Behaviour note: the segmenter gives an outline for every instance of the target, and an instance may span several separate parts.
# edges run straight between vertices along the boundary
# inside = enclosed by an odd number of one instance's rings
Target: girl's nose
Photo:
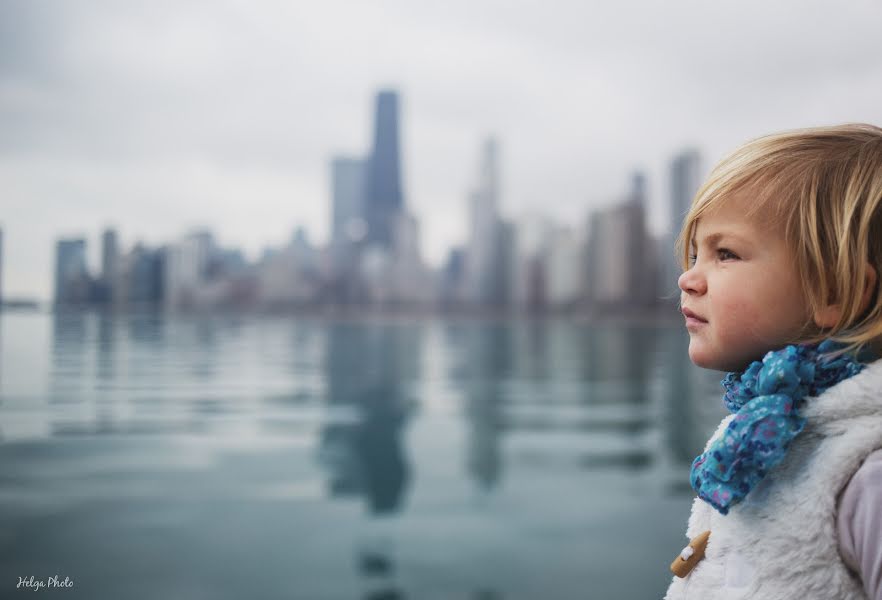
[[[705,279],[694,266],[692,268],[682,273],[678,279],[678,287],[684,292],[691,295],[701,295],[707,292],[707,285]]]

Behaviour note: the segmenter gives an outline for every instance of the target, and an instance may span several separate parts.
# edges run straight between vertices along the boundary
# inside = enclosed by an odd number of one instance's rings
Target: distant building
[[[601,310],[633,309],[654,304],[656,294],[657,262],[646,226],[645,204],[645,178],[640,172],[632,177],[632,186],[623,203],[596,213],[591,217],[588,257],[590,264],[588,290],[592,304]]]
[[[448,256],[440,275],[439,301],[442,307],[447,308],[455,308],[460,306],[462,301],[462,286],[464,285],[465,269],[465,251],[460,247],[456,246],[449,250]]]
[[[87,303],[91,300],[92,282],[88,272],[86,257],[86,239],[63,239],[56,242],[55,285],[54,297],[56,305],[81,305]]]
[[[495,281],[494,288],[500,291],[497,300],[497,305],[499,309],[509,310],[513,308],[513,301],[515,293],[514,283],[516,276],[516,231],[514,226],[511,222],[504,220],[499,220],[497,229],[498,233],[496,237],[498,262],[497,263],[497,270],[494,274]]]
[[[118,248],[116,231],[112,229],[106,229],[102,236],[102,266],[101,277],[106,281],[111,281],[116,274],[118,258]]]
[[[435,285],[422,259],[420,244],[420,230],[419,223],[415,217],[408,213],[402,213],[396,220],[395,225],[394,246],[392,269],[392,284],[393,290],[392,297],[395,302],[412,305],[413,304],[425,305],[433,302],[435,293]]]
[[[297,264],[297,269],[309,277],[316,277],[318,270],[318,253],[314,246],[310,242],[307,232],[303,227],[297,227],[292,236],[289,247],[293,257]]]
[[[491,138],[485,141],[482,151],[476,184],[469,197],[469,236],[466,250],[465,279],[465,300],[469,303],[481,306],[497,306],[503,304],[505,297],[504,280],[501,276],[502,260],[500,243],[501,227],[499,214],[500,192],[499,161],[499,149],[496,140]]]
[[[676,240],[684,219],[701,184],[702,172],[700,153],[694,149],[687,149],[675,156],[670,165],[670,212],[669,231],[666,237],[666,247],[661,255],[662,281],[660,293],[662,297],[674,302],[679,301],[679,290],[676,282],[682,270],[679,258],[675,253]]]
[[[151,307],[160,305],[164,295],[164,285],[165,251],[146,248],[138,243],[126,257],[124,275],[119,283],[124,287],[125,291],[118,292],[119,297],[124,295],[128,308]]]
[[[332,211],[331,219],[332,227],[331,236],[333,244],[346,244],[362,242],[367,232],[365,197],[366,188],[367,162],[361,159],[342,157],[333,158],[331,165]]]
[[[214,242],[211,233],[206,231],[196,231],[186,236],[178,242],[168,246],[166,250],[163,287],[165,309],[172,310],[183,308],[191,308],[199,304],[200,287],[208,278],[210,259],[214,250]]]
[[[589,250],[590,272],[590,283],[588,287],[590,298],[594,305],[602,307],[620,304],[629,300],[629,271],[630,267],[629,254],[630,234],[629,213],[633,212],[633,206],[623,204],[593,214],[591,220]]]
[[[646,177],[644,173],[640,171],[637,171],[632,174],[631,183],[631,189],[628,198],[629,202],[639,205],[646,212]]]
[[[584,285],[582,258],[583,252],[581,239],[572,228],[561,227],[554,232],[550,239],[547,257],[547,294],[549,307],[559,309],[570,309],[575,307],[579,302]]]
[[[388,249],[393,245],[394,225],[396,218],[403,212],[404,204],[400,158],[399,103],[398,92],[386,90],[378,93],[376,100],[376,107],[373,146],[368,162],[366,183],[365,214],[367,225],[367,242]]]
[[[0,307],[2,307],[4,301],[3,290],[3,231],[0,227]]]
[[[304,229],[298,226],[287,246],[273,252],[266,252],[257,268],[257,297],[260,306],[265,309],[276,310],[306,306],[319,301],[320,286],[320,253],[312,246]]]
[[[359,268],[360,254],[368,234],[367,207],[367,181],[369,160],[347,157],[335,157],[331,163],[331,239],[327,251],[328,265],[323,276],[324,280],[323,301],[339,305],[357,304],[364,299],[363,283],[359,278]]]
[[[102,266],[99,281],[97,301],[105,303],[112,303],[118,298],[119,282],[119,254],[116,230],[111,229],[107,229],[103,232],[102,239]]]
[[[679,232],[682,222],[690,207],[693,199],[700,186],[702,174],[700,153],[694,149],[688,149],[675,156],[670,165],[670,230],[675,234]]]
[[[234,248],[216,248],[209,262],[208,277],[209,280],[214,279],[231,277],[240,275],[248,269],[248,264],[241,250]]]
[[[504,269],[507,277],[510,273],[511,305],[517,312],[541,312],[547,309],[547,268],[548,250],[553,228],[550,222],[545,217],[533,215],[522,218],[516,226],[504,228],[507,245],[511,247],[511,269]]]

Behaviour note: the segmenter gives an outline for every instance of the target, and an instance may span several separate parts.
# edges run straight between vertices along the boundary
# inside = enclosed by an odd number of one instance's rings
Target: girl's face
[[[810,317],[808,305],[803,296],[795,265],[785,244],[782,232],[761,221],[761,216],[745,217],[747,203],[735,198],[701,216],[696,225],[691,243],[691,267],[680,276],[678,283],[681,290],[681,306],[690,338],[689,355],[695,365],[725,371],[740,371],[769,351],[778,349],[796,340]]]

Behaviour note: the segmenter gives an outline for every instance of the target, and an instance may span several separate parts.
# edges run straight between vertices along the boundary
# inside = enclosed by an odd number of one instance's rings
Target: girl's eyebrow
[[[705,245],[713,245],[719,242],[721,239],[730,238],[740,242],[748,242],[747,238],[730,232],[717,232],[705,236],[703,240]],[[694,236],[690,242],[692,248],[696,247],[695,237]]]

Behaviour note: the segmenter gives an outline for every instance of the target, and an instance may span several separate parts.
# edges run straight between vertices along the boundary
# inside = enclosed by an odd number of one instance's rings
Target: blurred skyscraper
[[[395,240],[393,269],[394,279],[393,287],[396,300],[402,303],[428,305],[435,301],[437,283],[431,272],[423,262],[421,252],[420,226],[416,217],[404,211],[395,221],[394,241]]]
[[[499,258],[498,287],[502,295],[500,304],[507,310],[513,309],[515,304],[515,282],[517,274],[516,249],[516,229],[514,223],[508,220],[500,220],[497,239],[497,254]]]
[[[590,237],[588,257],[590,282],[588,286],[590,301],[601,311],[641,307],[652,304],[656,293],[655,285],[659,265],[646,229],[646,189],[645,176],[638,172],[633,175],[631,188],[623,203],[592,215],[590,226]]]
[[[86,241],[82,239],[57,240],[56,251],[55,290],[55,303],[60,305],[83,304],[91,300],[91,282],[88,272],[86,258]]]
[[[362,159],[346,157],[337,157],[332,160],[332,240],[334,244],[344,244],[360,242],[365,237],[367,225],[365,221],[365,201],[367,166],[367,162]]]
[[[197,304],[199,300],[198,295],[207,276],[210,258],[214,249],[213,235],[207,231],[197,231],[188,235],[178,242],[169,246],[166,252],[163,287],[165,307],[169,310],[191,307]]]
[[[460,291],[462,289],[465,273],[465,253],[463,249],[457,245],[450,249],[446,262],[440,274],[439,287],[440,294],[439,298],[440,306],[447,310],[458,308],[461,302]]]
[[[3,284],[2,286],[3,274],[3,231],[0,227],[0,308],[3,304]]]
[[[590,237],[588,257],[590,262],[590,283],[588,287],[591,302],[600,308],[612,307],[627,301],[629,263],[628,259],[629,227],[628,220],[629,206],[619,205],[592,214],[590,225]]]
[[[372,151],[368,161],[365,215],[368,225],[367,242],[389,249],[393,244],[393,240],[396,217],[403,211],[404,203],[401,179],[399,140],[399,101],[397,92],[389,90],[378,92],[376,102],[375,125]]]
[[[689,149],[680,153],[672,160],[670,169],[671,203],[671,232],[678,233],[683,220],[691,205],[692,200],[701,183],[701,160],[699,152],[694,149]]]
[[[101,282],[101,296],[100,300],[104,302],[113,303],[117,298],[117,292],[119,284],[119,254],[116,230],[110,229],[106,229],[102,236],[102,259]]]
[[[549,306],[554,309],[571,310],[577,306],[584,288],[584,267],[582,263],[583,243],[579,232],[570,227],[557,227],[551,237],[549,243],[547,258],[547,295]]]
[[[331,221],[332,225],[331,242],[329,246],[330,268],[327,278],[325,298],[335,303],[346,305],[354,304],[365,298],[364,285],[359,276],[361,252],[368,230],[366,204],[367,180],[369,160],[351,157],[335,157],[331,163]]]
[[[469,197],[470,234],[466,251],[466,274],[464,294],[467,303],[487,306],[499,306],[504,303],[505,293],[505,280],[501,252],[501,223],[499,215],[500,189],[499,164],[499,148],[495,139],[490,138],[484,142],[478,171],[476,184]]]
[[[676,281],[681,271],[680,259],[675,253],[675,243],[684,218],[690,207],[693,199],[700,186],[702,174],[700,153],[694,149],[687,149],[675,156],[670,164],[670,226],[667,238],[667,251],[662,255],[663,269],[663,280],[661,288],[662,296],[675,302],[679,300],[679,292]]]
[[[545,216],[533,214],[523,216],[516,224],[509,228],[505,228],[503,247],[510,249],[510,262],[505,271],[510,274],[511,303],[517,312],[542,312],[548,308],[547,286],[548,252],[554,229],[553,223]]]
[[[147,248],[141,244],[137,244],[126,256],[124,263],[124,269],[118,269],[113,286],[114,291],[112,295],[117,302],[124,299],[129,308],[133,308],[158,306],[163,301],[163,292],[165,257],[165,250],[155,250]]]
[[[645,211],[646,207],[646,177],[644,173],[640,171],[637,171],[632,174],[632,185],[629,198],[629,201],[638,205]]]

